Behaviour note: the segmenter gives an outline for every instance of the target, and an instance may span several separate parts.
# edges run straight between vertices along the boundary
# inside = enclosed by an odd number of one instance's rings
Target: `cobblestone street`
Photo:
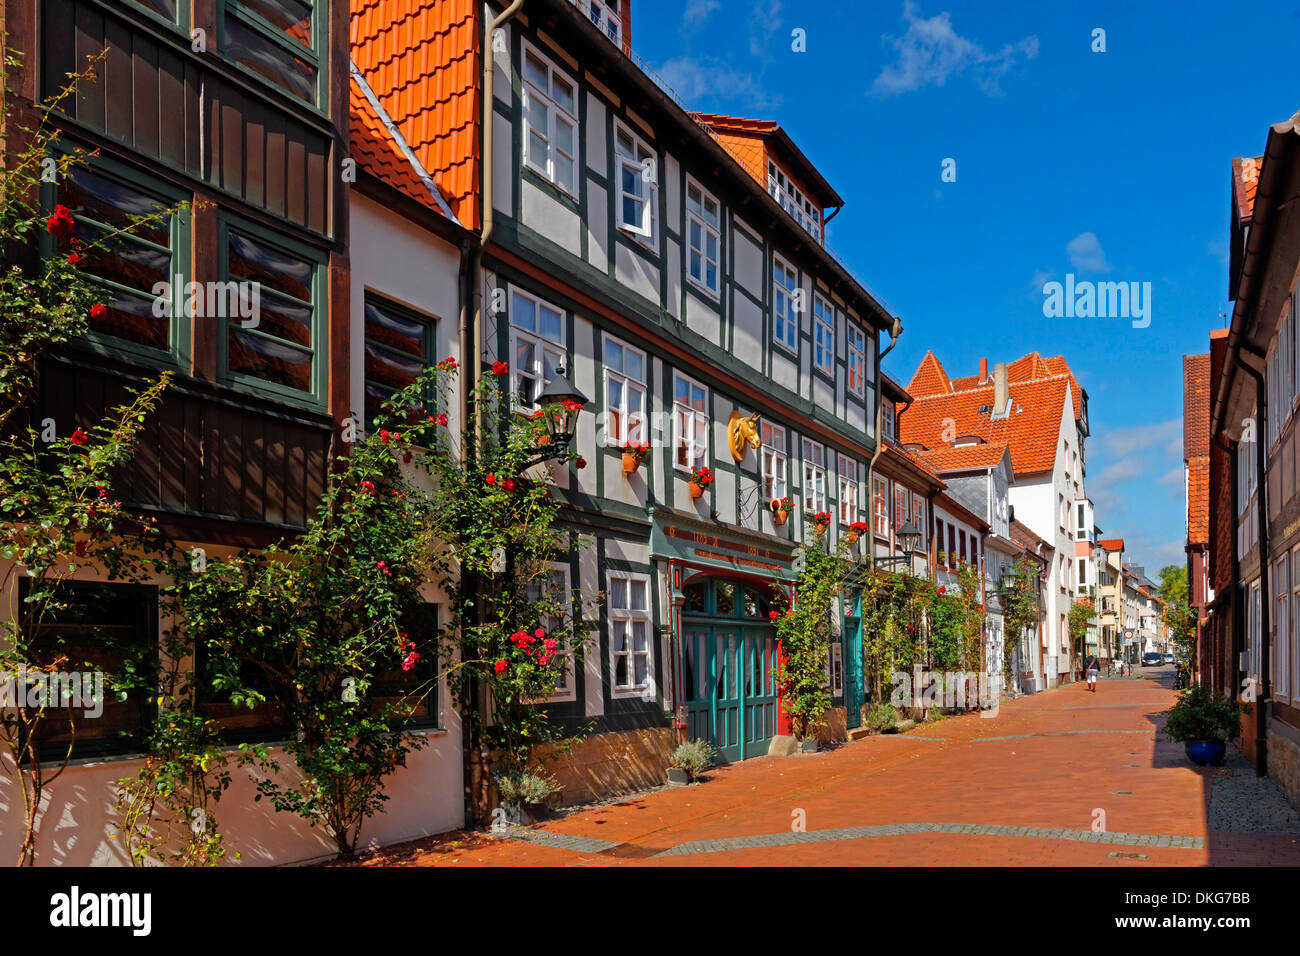
[[[459,832],[391,848],[366,857],[361,865],[435,866],[766,865],[1080,865],[1113,866],[1300,865],[1300,821],[1270,781],[1258,779],[1233,748],[1223,768],[1195,768],[1182,749],[1156,732],[1174,698],[1171,670],[1136,671],[1132,679],[1102,681],[1095,695],[1076,684],[1004,704],[995,717],[961,716],[921,726],[908,734],[872,736],[814,756],[755,759],[713,771],[704,784],[640,795],[608,806],[574,812],[534,828],[514,828],[509,837]]]

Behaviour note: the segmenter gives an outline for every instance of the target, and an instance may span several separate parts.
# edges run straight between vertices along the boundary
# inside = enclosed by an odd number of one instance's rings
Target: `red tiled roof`
[[[884,447],[884,454],[911,466],[929,477],[941,488],[947,488],[941,477],[915,454],[886,440]]]
[[[907,386],[907,391],[915,398],[951,393],[952,385],[941,364],[933,352],[928,350]]]
[[[1010,449],[1014,474],[1019,475],[1047,471],[1054,467],[1068,379],[1062,375],[1038,381],[1010,386],[1011,412],[1006,418],[992,419],[990,413],[994,400],[994,387],[990,385],[946,395],[941,394],[916,399],[898,419],[899,437],[905,443],[920,443],[934,448],[946,443],[943,439],[963,435],[975,435],[990,443],[1005,443]]]
[[[1236,213],[1239,221],[1244,225],[1249,224],[1253,217],[1253,209],[1258,181],[1264,158],[1262,155],[1257,157],[1238,157],[1233,159],[1232,163],[1234,190],[1236,201]]]
[[[1058,375],[1068,376],[1071,383],[1071,395],[1075,418],[1080,418],[1082,398],[1082,389],[1064,357],[1060,355],[1044,358],[1037,352],[1032,352],[1007,365],[1007,380],[1009,385],[1019,383],[1034,381]],[[978,375],[960,377],[951,380],[951,390],[956,391],[990,384],[993,380],[991,376],[981,383]]]
[[[418,202],[441,215],[445,213],[401,148],[354,76],[350,83],[350,156],[362,169]]]
[[[470,0],[352,0],[351,29],[351,56],[425,170],[430,174],[461,223],[472,229],[478,229],[480,78],[480,27],[477,4]]]
[[[820,208],[843,206],[844,201],[816,167],[798,147],[778,122],[710,113],[688,112],[689,116],[702,126],[713,130],[719,143],[732,154],[746,171],[766,189],[768,182],[768,171],[765,159],[753,145],[753,139],[758,138],[775,146],[773,157]]]
[[[1190,460],[1187,465],[1187,508],[1188,541],[1194,543],[1207,543],[1209,539],[1210,473],[1210,460],[1207,455]]]
[[[1026,525],[1015,519],[1010,524],[1010,535],[1012,542],[1038,555],[1040,549],[1050,552],[1054,550],[1053,546],[1034,532]]]
[[[1099,539],[1098,546],[1107,551],[1123,551],[1124,547],[1124,542],[1122,538],[1116,538],[1112,539]]]
[[[937,473],[972,470],[980,470],[995,467],[1007,453],[1007,444],[1003,442],[986,443],[956,447],[942,447],[917,453],[917,458]]]
[[[1184,460],[1209,455],[1209,424],[1210,412],[1209,391],[1210,357],[1209,353],[1194,355],[1183,355],[1184,420]]]

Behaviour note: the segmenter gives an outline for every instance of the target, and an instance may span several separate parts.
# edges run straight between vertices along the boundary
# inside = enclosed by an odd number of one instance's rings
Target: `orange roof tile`
[[[1184,460],[1209,455],[1210,437],[1210,408],[1209,393],[1210,359],[1209,352],[1204,354],[1183,356],[1184,420]]]
[[[1207,543],[1209,538],[1210,470],[1210,460],[1208,455],[1190,460],[1187,465],[1187,505],[1188,509],[1187,522],[1189,543]]]
[[[350,156],[362,169],[430,209],[442,215],[447,213],[413,165],[371,101],[366,95],[357,77],[353,76],[350,83]]]
[[[1253,217],[1253,209],[1258,181],[1264,158],[1265,157],[1237,157],[1232,160],[1234,191],[1236,202],[1236,214],[1242,224],[1249,224]]]
[[[479,188],[480,40],[479,5],[471,0],[352,0],[351,27],[351,56],[424,169],[428,171],[462,224],[475,231],[479,226],[478,204]]]
[[[907,391],[916,398],[952,392],[952,385],[942,365],[932,351],[928,350],[907,386]]]
[[[1010,386],[1011,412],[1006,418],[992,419],[990,413],[994,398],[994,387],[989,385],[947,394],[933,394],[917,399],[898,415],[899,438],[903,442],[938,447],[955,435],[975,435],[990,443],[1001,442],[1010,448],[1013,468],[1016,475],[1047,471],[1054,467],[1062,413],[1069,378],[1062,375]]]
[[[1112,539],[1099,539],[1098,546],[1107,551],[1123,551],[1124,547],[1124,542],[1122,538],[1116,538]]]
[[[735,157],[742,167],[766,189],[768,182],[766,155],[769,143],[775,146],[773,158],[819,208],[844,205],[843,200],[817,168],[798,147],[779,123],[773,121],[689,111],[690,118],[713,132],[719,143]]]
[[[1064,375],[1069,377],[1071,384],[1071,394],[1074,414],[1077,419],[1081,415],[1082,389],[1064,357],[1060,355],[1044,358],[1036,350],[1007,365],[1007,382],[1011,384],[1034,381],[1057,375]],[[981,383],[978,375],[955,378],[951,380],[951,390],[955,391],[990,384],[991,378]]]
[[[1003,442],[993,442],[957,447],[944,447],[918,452],[916,457],[937,473],[987,469],[996,466],[1007,453],[1007,444]]]

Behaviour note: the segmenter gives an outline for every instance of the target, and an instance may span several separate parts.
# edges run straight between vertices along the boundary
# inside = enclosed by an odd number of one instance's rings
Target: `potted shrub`
[[[771,509],[773,513],[775,526],[779,527],[785,524],[792,509],[791,499],[787,496],[782,498],[773,499],[770,504]]]
[[[828,529],[831,519],[830,513],[825,511],[818,511],[813,514],[812,519],[816,535],[823,535]]]
[[[1203,687],[1195,686],[1179,694],[1179,699],[1170,712],[1164,731],[1174,740],[1185,744],[1185,752],[1192,762],[1202,766],[1217,766],[1223,759],[1226,750],[1225,740],[1239,734],[1240,704],[1234,699],[1217,697]]]
[[[850,524],[846,534],[847,539],[850,546],[854,545],[862,534],[870,528],[866,522],[857,521]]]
[[[623,446],[622,457],[623,469],[626,476],[635,473],[649,453],[650,445],[646,442],[628,442]]]
[[[703,771],[713,765],[717,751],[708,740],[692,740],[678,745],[670,759],[668,771],[668,781],[670,785],[679,786],[694,782]]]
[[[874,733],[895,733],[899,722],[899,714],[897,709],[892,703],[882,702],[874,705],[868,710],[865,720],[866,727]]]
[[[704,491],[714,480],[711,470],[708,466],[696,466],[691,471],[689,487],[692,499],[698,499],[703,495]]]
[[[500,773],[495,777],[501,802],[513,822],[528,824],[544,819],[547,813],[546,802],[549,796],[561,789],[555,780],[539,772],[513,770]]]

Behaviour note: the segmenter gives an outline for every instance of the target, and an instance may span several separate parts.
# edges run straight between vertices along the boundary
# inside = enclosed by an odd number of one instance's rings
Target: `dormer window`
[[[795,219],[795,221],[821,243],[822,238],[821,227],[821,212],[790,180],[783,170],[773,162],[769,160],[768,179],[769,194]]]
[[[885,400],[882,405],[882,438],[887,441],[895,441],[895,406],[891,400]]]
[[[587,13],[593,23],[617,46],[622,46],[622,30],[621,7],[623,0],[571,0],[577,7]]]

